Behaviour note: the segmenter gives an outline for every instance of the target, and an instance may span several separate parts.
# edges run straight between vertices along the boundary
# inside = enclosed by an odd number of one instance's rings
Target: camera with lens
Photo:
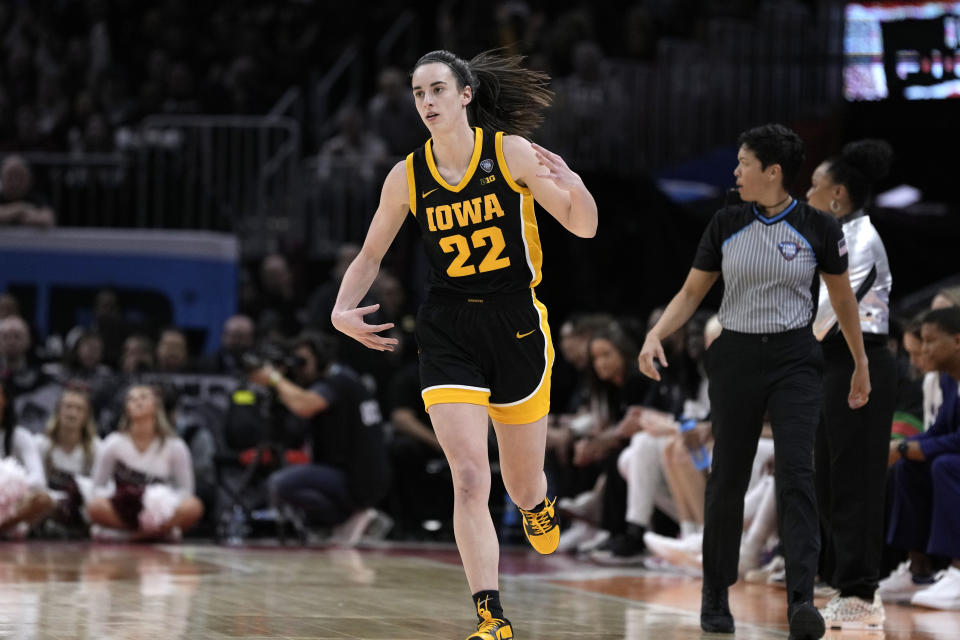
[[[246,373],[252,372],[268,364],[282,371],[291,371],[302,367],[305,363],[304,359],[285,348],[275,344],[268,344],[263,346],[258,350],[244,353],[241,357],[242,367]]]

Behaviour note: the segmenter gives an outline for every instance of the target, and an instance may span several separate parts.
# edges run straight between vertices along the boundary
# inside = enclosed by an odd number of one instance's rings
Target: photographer
[[[321,526],[340,526],[336,533],[347,542],[355,543],[376,515],[371,508],[384,496],[389,480],[389,471],[381,434],[381,415],[376,401],[354,372],[332,361],[331,340],[325,336],[303,335],[293,341],[293,359],[283,359],[289,366],[289,377],[275,364],[266,364],[249,373],[250,381],[274,388],[278,401],[295,417],[308,421],[308,436],[311,442],[312,458],[309,464],[287,466],[271,475],[269,482],[272,499],[277,507],[285,505],[301,510],[309,524]]]

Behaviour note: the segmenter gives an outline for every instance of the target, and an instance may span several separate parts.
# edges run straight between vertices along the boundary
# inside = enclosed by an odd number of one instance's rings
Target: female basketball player
[[[382,258],[409,213],[420,227],[431,267],[429,293],[418,314],[416,333],[419,348],[422,396],[439,441],[451,466],[455,491],[454,531],[479,621],[469,640],[505,640],[515,635],[500,605],[498,586],[498,541],[487,505],[491,480],[487,454],[488,419],[492,419],[499,445],[501,474],[507,491],[522,512],[527,539],[539,553],[552,553],[560,537],[553,502],[547,499],[543,468],[553,349],[545,308],[533,292],[540,280],[542,256],[534,210],[534,199],[577,237],[592,237],[598,228],[596,203],[578,175],[558,156],[525,139],[540,122],[553,94],[546,89],[547,75],[519,67],[520,58],[483,53],[468,62],[445,50],[425,54],[413,67],[412,90],[417,109],[432,138],[392,168],[382,188],[381,199],[361,251],[345,273],[331,319],[334,327],[372,349],[390,351],[398,341],[378,334],[393,324],[368,325],[363,318],[378,306],[357,307],[376,276]]]

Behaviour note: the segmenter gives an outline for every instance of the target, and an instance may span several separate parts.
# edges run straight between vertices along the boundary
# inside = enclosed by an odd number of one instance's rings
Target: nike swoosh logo
[[[515,334],[517,339],[521,339],[535,332],[537,330],[531,330],[531,331],[524,333],[521,334],[519,331]]]
[[[433,189],[425,192],[421,192],[421,198],[425,198],[427,197],[438,189],[439,188],[435,188]]]

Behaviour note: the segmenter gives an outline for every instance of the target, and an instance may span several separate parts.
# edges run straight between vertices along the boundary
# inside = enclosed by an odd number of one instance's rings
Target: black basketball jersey
[[[541,278],[542,254],[532,195],[528,188],[518,185],[510,174],[503,156],[502,142],[503,132],[489,132],[476,127],[473,153],[468,169],[458,185],[450,185],[439,174],[432,154],[432,138],[406,158],[406,169],[411,210],[419,225],[430,266],[430,290],[480,296],[497,293],[518,293],[536,286]]]

